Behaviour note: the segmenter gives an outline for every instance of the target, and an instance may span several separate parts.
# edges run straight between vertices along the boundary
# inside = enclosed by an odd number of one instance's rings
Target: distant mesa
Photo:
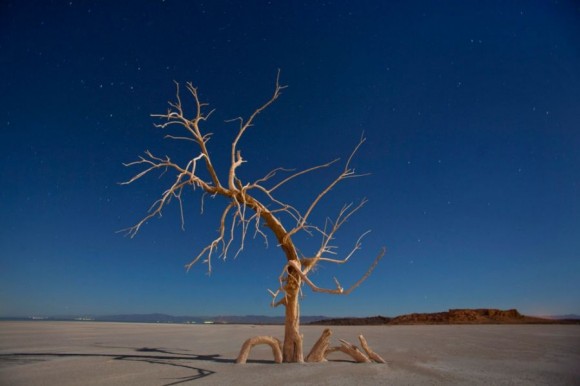
[[[552,319],[535,317],[522,315],[515,309],[504,310],[494,309],[451,309],[445,312],[429,313],[415,313],[402,315],[392,318],[380,316],[361,318],[349,318],[327,319],[313,322],[314,325],[434,325],[457,324],[555,324],[580,323],[580,320],[570,318],[568,319]]]
[[[492,309],[451,309],[446,312],[417,314],[417,313],[399,316],[391,320],[390,324],[396,325],[397,324],[514,324],[546,322],[551,322],[548,320],[544,320],[540,318],[524,316],[515,309],[504,310]]]
[[[312,325],[332,325],[336,326],[345,325],[385,325],[390,323],[393,318],[386,317],[382,316],[375,316],[371,317],[367,317],[357,318],[352,317],[346,318],[340,318],[324,319],[316,321],[309,323]]]

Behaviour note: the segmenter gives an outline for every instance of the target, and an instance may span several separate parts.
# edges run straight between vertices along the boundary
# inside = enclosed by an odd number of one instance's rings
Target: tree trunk
[[[294,362],[303,363],[303,352],[302,337],[299,330],[300,319],[299,301],[300,279],[297,275],[293,275],[290,267],[289,270],[285,287],[284,287],[286,299],[285,306],[285,332],[283,348],[283,362]]]

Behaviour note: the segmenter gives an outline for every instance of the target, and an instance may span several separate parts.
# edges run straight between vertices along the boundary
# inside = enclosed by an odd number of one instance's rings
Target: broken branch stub
[[[321,336],[312,348],[306,359],[306,362],[323,362],[327,361],[325,357],[325,354],[328,348],[329,344],[330,336],[332,335],[332,331],[328,328],[323,331]]]

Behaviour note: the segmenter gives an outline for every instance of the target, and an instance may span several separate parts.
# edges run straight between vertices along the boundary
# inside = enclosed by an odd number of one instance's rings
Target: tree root
[[[361,344],[361,346],[364,350],[369,358],[375,362],[377,363],[381,363],[385,364],[386,362],[381,356],[376,353],[369,347],[367,342],[363,335],[361,335],[363,334],[359,335],[359,340]]]
[[[329,329],[325,329],[320,337],[311,350],[306,359],[307,362],[326,362],[329,354],[333,352],[340,351],[350,356],[358,363],[368,363],[373,362],[386,364],[386,361],[371,349],[363,335],[359,335],[361,346],[365,352],[365,354],[356,346],[344,340],[340,339],[341,345],[339,346],[329,347],[329,342],[332,331]]]
[[[330,336],[332,335],[332,331],[328,328],[323,331],[321,336],[312,348],[310,352],[306,358],[306,362],[325,362],[327,361],[325,357],[328,348]]]
[[[248,339],[244,343],[236,360],[236,363],[240,364],[244,364],[247,360],[250,352],[253,347],[260,344],[265,344],[269,345],[272,349],[275,363],[282,363],[282,343],[276,338],[269,336],[257,336]]]
[[[325,329],[320,337],[314,345],[306,358],[306,362],[326,362],[328,354],[338,351],[342,352],[348,355],[358,363],[369,363],[373,362],[380,363],[387,363],[384,359],[370,348],[366,340],[362,334],[358,336],[363,352],[356,346],[344,340],[340,339],[341,346],[329,347],[329,343],[332,332],[329,328]],[[262,344],[268,344],[272,349],[274,359],[276,363],[282,363],[283,359],[282,352],[282,343],[276,338],[269,336],[256,336],[245,341],[236,360],[236,363],[246,363],[251,350],[255,345]]]
[[[368,357],[355,346],[350,343],[346,341],[341,339],[341,345],[333,347],[327,349],[326,354],[329,354],[336,351],[340,351],[350,356],[358,363],[370,363],[371,361]]]

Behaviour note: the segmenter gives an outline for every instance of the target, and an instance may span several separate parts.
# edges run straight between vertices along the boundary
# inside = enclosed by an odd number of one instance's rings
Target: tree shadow
[[[163,358],[186,359],[205,361],[210,361],[218,363],[228,363],[235,364],[235,359],[222,358],[220,354],[197,354],[189,353],[190,350],[177,350],[180,352],[172,351],[167,349],[146,347],[139,348],[119,346],[111,346],[97,345],[97,347],[105,348],[124,349],[128,349],[144,353],[154,353],[171,355],[171,357],[165,357]],[[248,359],[247,363],[264,364],[274,364],[275,360]],[[178,358],[172,357],[174,356],[178,356]]]
[[[95,358],[99,357],[122,361],[129,361],[147,363],[155,365],[161,365],[178,367],[193,370],[195,374],[188,376],[174,379],[175,381],[167,383],[162,386],[172,386],[186,383],[207,377],[216,373],[216,371],[193,366],[183,363],[185,361],[209,361],[219,363],[226,363],[235,364],[235,359],[221,358],[220,354],[208,354],[210,355],[199,354],[179,353],[165,349],[146,347],[139,348],[129,347],[108,347],[111,348],[122,348],[129,349],[141,354],[120,354],[98,353],[68,353],[46,352],[4,353],[0,354],[0,363],[18,363],[23,364],[44,361],[48,358],[57,358],[78,357]],[[274,363],[274,361],[262,360],[248,360],[248,363]]]
[[[78,357],[95,358],[99,357],[104,358],[110,358],[114,360],[140,362],[156,365],[173,366],[193,370],[194,374],[185,377],[177,378],[172,382],[163,384],[163,386],[172,386],[186,383],[207,377],[217,372],[183,363],[181,361],[204,360],[208,360],[226,363],[233,363],[233,360],[223,359],[218,358],[220,355],[177,355],[168,351],[149,348],[143,348],[134,350],[137,352],[168,354],[165,355],[116,354],[100,353],[67,353],[45,352],[9,353],[0,354],[0,362],[10,362],[23,364],[47,360],[47,358],[57,358]]]

